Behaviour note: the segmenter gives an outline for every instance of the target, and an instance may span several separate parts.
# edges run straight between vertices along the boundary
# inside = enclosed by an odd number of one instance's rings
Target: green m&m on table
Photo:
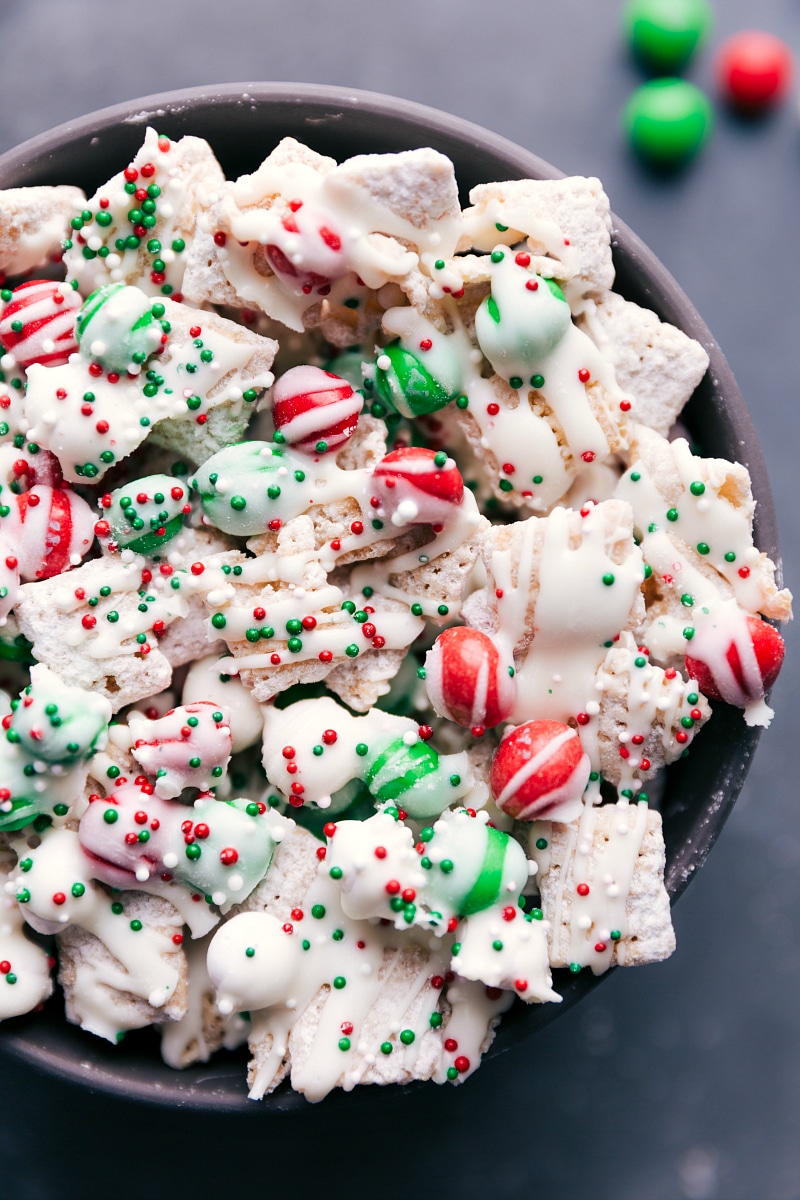
[[[713,123],[713,117],[711,105],[704,93],[689,82],[675,78],[652,79],[633,93],[624,109],[623,120],[625,131],[634,151],[651,165],[662,168],[674,168],[694,156],[710,135]]]
[[[624,11],[623,20],[627,38],[635,56],[647,69],[659,74],[673,74],[681,70],[706,36],[712,24],[712,13],[707,0],[630,0]]]

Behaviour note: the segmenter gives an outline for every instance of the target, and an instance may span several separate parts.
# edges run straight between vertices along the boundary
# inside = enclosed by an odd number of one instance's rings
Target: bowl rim
[[[123,126],[144,126],[151,119],[169,127],[188,112],[285,106],[288,112],[317,112],[316,122],[366,118],[396,122],[407,132],[426,133],[419,145],[456,141],[463,153],[480,153],[513,165],[514,177],[562,179],[565,174],[534,153],[484,127],[443,111],[403,98],[346,87],[286,82],[246,82],[203,86],[156,93],[105,107],[42,132],[0,155],[0,187],[16,187],[33,172],[46,176],[59,148],[80,138],[100,145],[103,134]],[[88,1038],[59,1013],[60,1026],[40,1030],[36,1016],[15,1018],[0,1029],[0,1050],[48,1074],[122,1098],[165,1106],[218,1112],[249,1111],[284,1113],[309,1110],[305,1098],[283,1087],[256,1105],[246,1099],[240,1063],[236,1063],[234,1087],[232,1065],[223,1058],[176,1073],[159,1061],[137,1073],[138,1060],[113,1061],[118,1050]],[[616,271],[615,290],[637,291],[637,300],[705,346],[711,362],[704,384],[714,404],[714,414],[727,423],[726,457],[737,459],[750,469],[757,504],[755,526],[756,542],[780,567],[776,515],[766,468],[753,424],[730,368],[712,334],[680,285],[648,246],[612,212],[612,246]],[[666,883],[673,904],[705,860],[733,806],[749,768],[761,731],[739,726],[741,715],[723,705],[714,718],[730,739],[735,738],[737,754],[727,770],[717,769],[708,793],[708,803],[682,854],[668,863]],[[611,974],[596,977],[584,972],[557,982],[563,998],[561,1005],[516,1006],[506,1015],[485,1058],[494,1057],[536,1032],[585,996]],[[327,1107],[345,1101],[345,1094],[338,1088],[322,1103]],[[416,1093],[422,1084],[412,1084],[401,1090]],[[532,1012],[539,1014],[536,1022],[523,1019]],[[363,1099],[368,1090],[356,1089]]]

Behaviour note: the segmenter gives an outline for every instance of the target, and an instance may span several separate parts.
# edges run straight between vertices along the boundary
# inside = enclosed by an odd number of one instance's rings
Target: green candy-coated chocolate
[[[671,168],[679,165],[695,155],[710,135],[713,124],[712,108],[706,96],[694,85],[675,77],[652,80],[635,91],[626,105],[623,116],[624,127],[634,151],[652,165],[664,168]]]
[[[671,74],[683,68],[708,34],[713,22],[713,15],[707,0],[629,0],[623,15],[625,34],[636,57],[646,68],[661,74]]]
[[[434,412],[446,406],[458,393],[452,392],[424,366],[419,357],[406,349],[398,342],[388,346],[380,353],[391,361],[388,368],[375,367],[375,382],[376,392],[387,405],[408,418]]]

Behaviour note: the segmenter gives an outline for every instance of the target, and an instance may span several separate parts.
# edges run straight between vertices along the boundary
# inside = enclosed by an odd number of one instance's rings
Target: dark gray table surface
[[[25,1199],[233,1196],[291,1188],[290,1196],[350,1196],[356,1188],[388,1200],[409,1196],[584,1198],[595,1200],[794,1200],[800,1196],[800,843],[794,753],[800,668],[790,628],[788,661],[773,695],[777,716],[762,743],[740,801],[710,859],[675,910],[679,951],[666,965],[614,974],[595,995],[516,1050],[487,1064],[462,1089],[429,1087],[404,1098],[385,1091],[333,1114],[323,1106],[282,1118],[254,1111],[215,1117],[140,1107],[54,1080],[0,1059],[0,1193]],[[632,160],[618,131],[621,107],[641,76],[627,56],[619,34],[620,0],[508,0],[498,8],[475,0],[338,0],[295,0],[292,5],[246,0],[137,0],[28,0],[0,5],[3,75],[0,150],[85,111],[168,88],[244,80],[297,80],[370,89],[416,99],[492,128],[570,172],[601,176],[617,213],[655,250],[695,302],[731,362],[751,411],[771,472],[790,586],[800,546],[800,507],[792,497],[798,474],[798,227],[800,196],[796,100],[759,123],[741,123],[717,106],[714,139],[690,169],[671,179],[653,179]],[[795,0],[718,0],[714,34],[689,76],[713,92],[713,51],[725,35],[754,23],[781,36],[800,54],[800,11]]]

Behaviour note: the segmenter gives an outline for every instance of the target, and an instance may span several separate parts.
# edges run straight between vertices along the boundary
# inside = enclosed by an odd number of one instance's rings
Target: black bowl
[[[130,160],[140,146],[147,123],[174,139],[190,133],[208,139],[229,178],[254,170],[281,137],[290,135],[339,160],[358,153],[388,152],[430,145],[453,159],[464,203],[475,183],[512,178],[557,178],[561,173],[535,155],[497,135],[451,115],[401,99],[361,91],[313,85],[253,83],[174,91],[107,108],[56,128],[0,156],[0,188],[65,183],[82,186],[89,195]],[[209,1110],[269,1112],[303,1109],[307,1102],[285,1086],[256,1105],[247,1101],[243,1051],[177,1073],[162,1063],[153,1031],[132,1034],[118,1048],[66,1024],[59,998],[41,1012],[0,1026],[0,1049],[43,1070],[119,1096],[168,1106]],[[693,305],[658,259],[625,225],[614,218],[612,241],[617,277],[616,290],[687,332],[707,349],[711,365],[683,416],[702,452],[744,463],[749,469],[757,502],[756,539],[760,548],[778,559],[776,518],[766,469],[751,421],[728,364]],[[673,903],[703,863],[730,812],[745,779],[761,731],[745,726],[740,711],[718,704],[707,731],[694,744],[690,758],[670,767],[663,809],[667,859],[666,884]],[[561,1005],[515,1005],[503,1021],[488,1055],[494,1056],[530,1036],[589,993],[603,979],[557,971],[556,988],[564,997]],[[355,1103],[356,1094],[333,1093],[324,1104]]]

